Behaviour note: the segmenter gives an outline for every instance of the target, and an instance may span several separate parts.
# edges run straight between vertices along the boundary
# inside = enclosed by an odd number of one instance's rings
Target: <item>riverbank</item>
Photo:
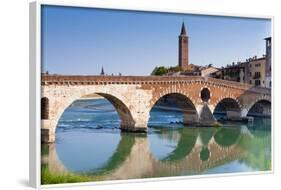
[[[43,185],[48,184],[56,184],[67,183],[71,183],[86,182],[95,181],[94,179],[86,175],[80,175],[71,173],[59,174],[55,174],[51,172],[50,171],[48,167],[49,166],[43,165],[41,169],[41,177],[42,183]]]

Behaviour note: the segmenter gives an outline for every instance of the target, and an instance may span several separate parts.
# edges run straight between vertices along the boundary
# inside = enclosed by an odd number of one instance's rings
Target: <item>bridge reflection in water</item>
[[[259,127],[248,127],[245,125],[238,127],[202,128],[196,128],[190,127],[171,129],[154,127],[146,134],[120,133],[121,137],[117,147],[114,153],[107,161],[96,168],[90,168],[85,169],[81,172],[66,167],[69,163],[61,161],[60,156],[56,149],[59,142],[55,144],[44,144],[42,150],[42,164],[48,166],[50,172],[56,174],[73,173],[86,175],[94,179],[103,180],[134,179],[139,178],[168,176],[191,175],[197,174],[212,173],[212,169],[215,169],[215,173],[220,173],[219,167],[230,165],[236,162],[248,168],[244,171],[262,171],[271,169],[271,139],[270,120],[259,120],[265,122]],[[177,142],[174,150],[162,157],[157,156],[154,152],[151,140],[155,134],[159,139]],[[236,171],[233,170],[222,170],[223,173]],[[237,172],[243,172],[243,169],[238,169]],[[72,154],[73,157],[79,157],[79,155]],[[81,163],[81,158],[77,159]],[[96,147],[101,145],[92,145]]]

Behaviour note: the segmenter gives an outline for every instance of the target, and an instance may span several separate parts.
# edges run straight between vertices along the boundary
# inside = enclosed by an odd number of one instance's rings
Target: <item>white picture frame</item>
[[[30,119],[29,117],[30,125],[29,133],[30,137],[29,147],[30,151],[29,156],[29,165],[30,173],[29,171],[30,185],[35,188],[46,187],[64,187],[86,185],[109,184],[124,183],[139,182],[169,180],[178,180],[198,178],[242,175],[265,174],[272,174],[274,171],[274,143],[273,145],[274,137],[274,99],[272,91],[272,113],[271,128],[272,126],[271,135],[271,144],[272,150],[271,154],[272,162],[272,171],[265,171],[241,173],[213,174],[194,176],[183,176],[146,179],[135,179],[112,181],[92,182],[49,185],[41,185],[40,174],[41,154],[40,156],[41,148],[41,132],[40,128],[41,124],[40,114],[41,114],[40,108],[41,88],[41,6],[44,5],[65,6],[69,6],[91,8],[99,8],[123,10],[138,11],[160,12],[169,13],[182,13],[199,15],[222,16],[249,18],[260,18],[271,19],[272,30],[272,38],[274,39],[274,17],[265,15],[246,15],[234,14],[193,11],[173,10],[151,9],[142,9],[137,7],[109,6],[95,3],[91,4],[86,3],[84,4],[73,2],[61,2],[57,3],[45,1],[38,1],[30,3],[30,17],[29,19],[30,23],[29,32],[30,56],[29,54],[30,62],[29,76],[30,86]],[[272,56],[272,78],[274,79],[274,56]],[[273,41],[272,54],[274,54],[274,40]],[[274,89],[274,80],[272,81],[272,89]]]

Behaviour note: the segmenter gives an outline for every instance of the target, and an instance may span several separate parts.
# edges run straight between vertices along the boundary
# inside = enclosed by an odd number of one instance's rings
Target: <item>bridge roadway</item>
[[[265,88],[255,87],[251,85],[211,78],[207,78],[192,76],[84,76],[46,75],[42,75],[41,80],[41,92],[42,96],[41,101],[41,133],[43,142],[55,142],[55,132],[58,121],[65,109],[74,101],[82,97],[93,94],[97,94],[109,100],[115,108],[119,115],[121,122],[120,126],[123,130],[135,132],[146,131],[149,118],[150,111],[159,100],[164,97],[172,97],[177,100],[181,100],[181,104],[188,110],[193,110],[193,113],[188,112],[184,114],[183,120],[185,124],[194,123],[205,124],[210,125],[215,122],[214,113],[218,108],[223,108],[229,118],[236,118],[245,117],[253,106],[258,103],[262,105],[267,112],[270,112],[271,94],[271,90]]]

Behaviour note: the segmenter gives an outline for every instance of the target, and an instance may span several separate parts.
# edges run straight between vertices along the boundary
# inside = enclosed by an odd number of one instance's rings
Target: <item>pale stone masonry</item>
[[[135,132],[142,131],[146,131],[149,118],[150,111],[157,101],[162,97],[168,94],[179,94],[192,102],[194,109],[194,113],[189,113],[184,116],[184,123],[202,123],[206,122],[206,115],[211,113],[212,116],[217,105],[225,99],[230,99],[238,106],[229,108],[230,113],[237,112],[241,117],[246,116],[251,107],[257,102],[261,100],[265,100],[271,103],[271,93],[269,89],[261,88],[257,88],[250,85],[210,78],[196,77],[157,77],[151,76],[147,77],[127,76],[70,76],[48,75],[42,75],[42,97],[45,103],[41,111],[46,113],[40,114],[43,116],[41,129],[43,142],[54,142],[56,127],[59,119],[66,108],[74,101],[84,96],[94,93],[104,97],[112,103],[118,113],[121,120],[121,129]],[[203,101],[201,97],[201,92],[204,88],[209,90],[209,97],[207,101]],[[211,117],[210,122],[215,121]]]

